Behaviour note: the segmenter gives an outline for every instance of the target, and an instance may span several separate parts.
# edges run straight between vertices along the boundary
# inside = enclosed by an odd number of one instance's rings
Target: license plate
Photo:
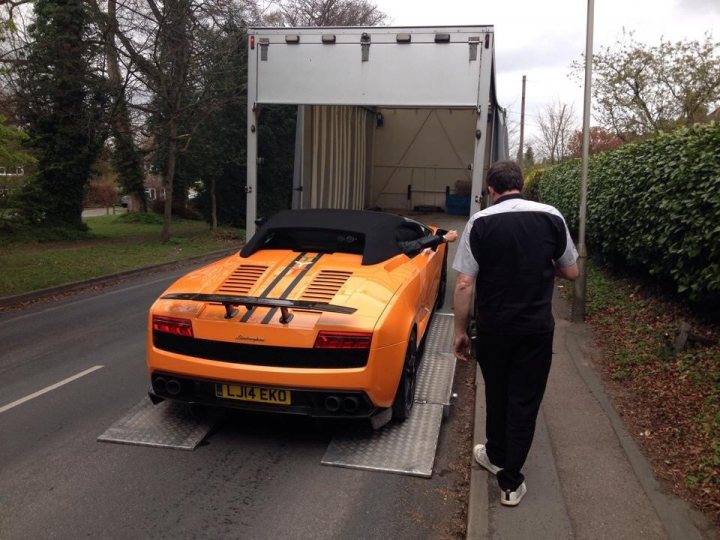
[[[284,389],[232,384],[217,383],[215,387],[215,392],[216,396],[221,398],[255,402],[270,404],[287,405],[291,405],[291,391]]]

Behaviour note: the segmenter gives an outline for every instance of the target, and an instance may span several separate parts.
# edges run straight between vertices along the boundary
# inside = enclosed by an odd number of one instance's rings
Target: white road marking
[[[51,391],[80,378],[100,369],[105,366],[97,365],[61,381],[15,401],[4,406],[0,407],[0,414],[17,406]]]

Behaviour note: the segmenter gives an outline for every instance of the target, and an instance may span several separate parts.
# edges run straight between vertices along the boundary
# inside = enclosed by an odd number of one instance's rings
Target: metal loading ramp
[[[197,417],[191,413],[188,407],[183,404],[167,401],[155,405],[146,397],[98,437],[97,441],[165,448],[171,448],[192,451],[199,445],[215,425],[215,420]]]
[[[402,423],[393,423],[371,433],[356,433],[337,435],[330,443],[321,464],[366,470],[381,471],[431,478],[442,418],[450,405],[456,360],[451,350],[454,316],[450,314],[436,313],[431,321],[420,366],[418,371],[415,401],[410,418]]]

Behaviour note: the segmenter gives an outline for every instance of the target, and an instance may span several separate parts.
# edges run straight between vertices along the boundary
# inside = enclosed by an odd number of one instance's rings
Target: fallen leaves
[[[634,283],[614,277],[591,267],[588,289],[588,322],[594,329],[598,343],[603,352],[602,366],[607,386],[621,415],[652,463],[657,476],[667,481],[675,493],[707,513],[716,525],[720,525],[720,398],[720,347],[717,343],[720,328],[718,324],[701,320],[683,306],[671,300],[648,294]],[[715,345],[702,347],[695,344],[676,354],[670,349],[681,320],[689,322],[696,333],[717,341]]]

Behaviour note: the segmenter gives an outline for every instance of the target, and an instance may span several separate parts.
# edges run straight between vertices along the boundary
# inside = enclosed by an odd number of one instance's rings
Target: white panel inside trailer
[[[379,109],[383,117],[382,127],[376,127],[374,139],[374,157],[369,204],[383,208],[412,208],[419,205],[444,207],[446,186],[454,193],[457,181],[472,181],[472,171],[477,113],[474,109]],[[407,199],[408,185],[412,186],[411,200]]]
[[[257,89],[256,102],[261,103],[288,103],[334,105],[453,107],[476,107],[478,103],[479,82],[485,34],[477,30],[451,34],[451,43],[435,43],[433,33],[412,33],[412,43],[401,44],[395,41],[396,33],[377,35],[371,32],[367,61],[362,61],[362,47],[359,33],[337,35],[337,43],[323,45],[320,34],[300,34],[300,44],[285,44],[285,34],[274,34],[259,30],[257,32],[267,43],[256,42]]]

